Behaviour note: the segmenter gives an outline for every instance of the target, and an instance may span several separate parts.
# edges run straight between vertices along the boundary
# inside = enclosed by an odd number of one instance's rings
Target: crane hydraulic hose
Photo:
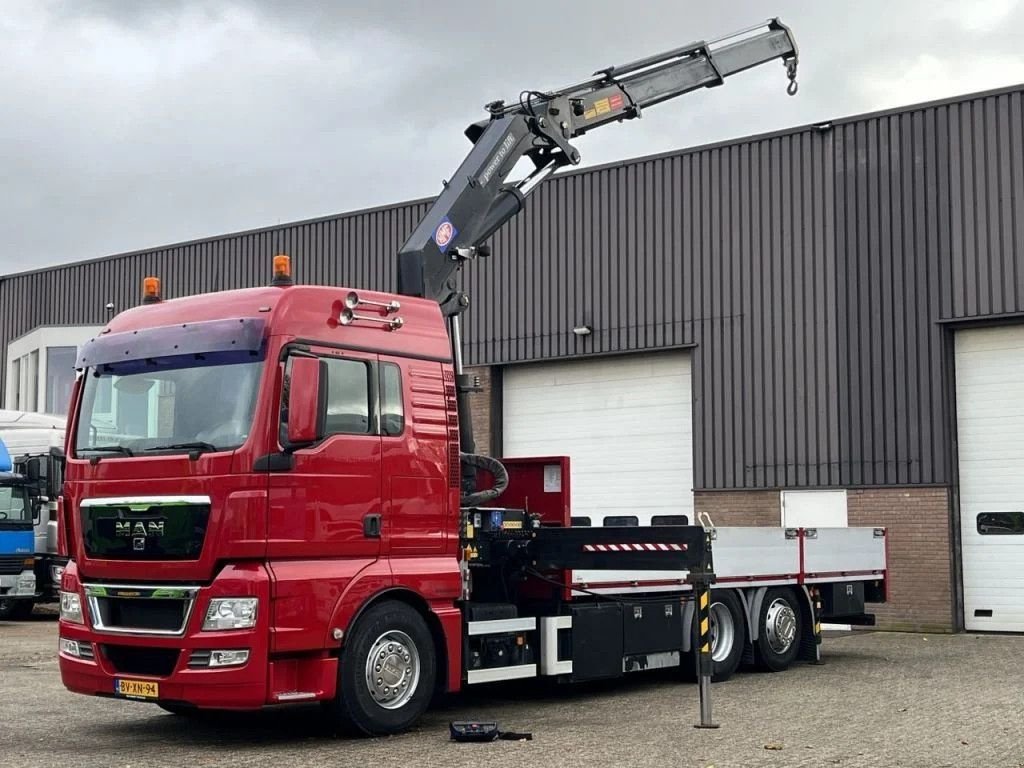
[[[496,499],[504,492],[508,485],[508,475],[506,469],[500,461],[484,455],[465,453],[460,453],[461,464],[471,466],[475,468],[484,470],[492,474],[494,478],[494,485],[490,488],[461,496],[461,505],[465,507],[476,506]]]

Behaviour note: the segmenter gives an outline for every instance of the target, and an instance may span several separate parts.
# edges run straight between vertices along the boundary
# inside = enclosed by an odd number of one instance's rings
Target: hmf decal
[[[438,247],[443,251],[451,242],[457,234],[458,231],[446,216],[438,225],[434,234],[434,240]]]

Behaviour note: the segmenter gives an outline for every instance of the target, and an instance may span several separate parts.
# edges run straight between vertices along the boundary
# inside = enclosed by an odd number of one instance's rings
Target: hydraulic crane
[[[515,104],[498,101],[485,105],[490,117],[467,127],[465,133],[474,146],[398,253],[398,293],[437,300],[447,318],[455,368],[463,467],[463,503],[469,505],[493,498],[497,493],[476,491],[475,467],[482,464],[501,475],[499,463],[477,457],[467,396],[478,388],[463,369],[460,315],[469,307],[469,298],[456,284],[455,275],[469,260],[490,255],[485,240],[523,209],[524,198],[555,170],[580,163],[581,155],[570,141],[600,126],[640,117],[644,109],[701,88],[720,86],[727,77],[776,59],[782,59],[789,79],[788,94],[795,95],[798,49],[789,27],[774,19],[709,42],[700,41],[622,65],[603,68],[582,82],[552,91],[523,91]],[[519,182],[505,184],[510,173],[525,155],[534,168]]]

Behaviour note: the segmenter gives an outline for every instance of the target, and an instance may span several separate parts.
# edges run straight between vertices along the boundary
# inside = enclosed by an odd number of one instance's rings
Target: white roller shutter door
[[[649,525],[653,516],[685,514],[693,523],[691,354],[684,351],[664,352],[506,367],[503,378],[503,450],[506,457],[566,455],[571,459],[572,515],[589,517],[594,525],[601,525],[606,517],[636,517],[639,525]]]
[[[965,624],[967,630],[1024,631],[1024,326],[959,330],[955,342],[956,397]]]

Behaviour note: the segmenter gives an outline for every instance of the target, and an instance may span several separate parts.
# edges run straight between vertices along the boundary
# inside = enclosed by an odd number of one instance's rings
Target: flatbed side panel
[[[714,569],[717,579],[740,579],[762,583],[782,583],[795,582],[800,574],[800,557],[798,538],[786,538],[786,529],[763,527],[718,527],[712,547]],[[684,584],[687,574],[685,570],[644,571],[634,570],[579,570],[572,571],[572,583],[595,588],[606,586],[652,586],[664,591]]]
[[[876,528],[825,528],[807,529],[804,538],[804,574],[810,579],[827,574],[833,576],[854,575],[867,576],[883,573],[886,568],[885,537],[875,535]]]
[[[712,551],[715,574],[719,580],[742,578],[760,581],[796,579],[800,572],[800,558],[799,539],[786,537],[786,529],[770,527],[727,527],[717,529]]]

